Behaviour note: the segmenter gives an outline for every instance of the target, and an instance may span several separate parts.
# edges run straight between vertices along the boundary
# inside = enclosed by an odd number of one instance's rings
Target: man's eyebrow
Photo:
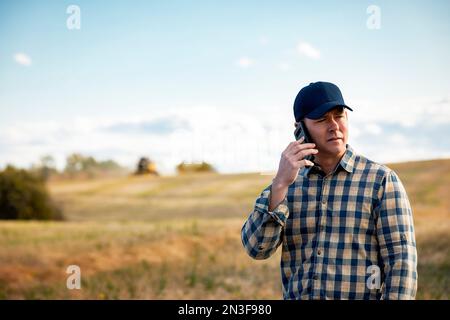
[[[330,114],[336,115],[340,115],[344,114],[344,109],[340,110],[338,110],[330,112],[319,118],[315,119],[315,121],[318,121],[326,119]]]
[[[344,114],[344,110],[343,109],[341,110],[337,110],[332,113],[332,114],[336,115],[340,115]]]

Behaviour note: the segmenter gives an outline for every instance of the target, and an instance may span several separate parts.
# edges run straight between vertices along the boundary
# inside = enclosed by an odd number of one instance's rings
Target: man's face
[[[304,121],[307,128],[320,154],[334,156],[341,155],[345,152],[348,139],[348,129],[347,114],[344,108],[335,108],[326,113],[322,118],[316,119],[311,119],[305,118]]]

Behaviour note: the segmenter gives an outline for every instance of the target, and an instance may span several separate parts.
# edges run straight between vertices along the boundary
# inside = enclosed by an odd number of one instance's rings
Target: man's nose
[[[339,126],[337,120],[336,120],[333,118],[331,118],[329,128],[330,132],[332,130],[338,130],[339,128]]]

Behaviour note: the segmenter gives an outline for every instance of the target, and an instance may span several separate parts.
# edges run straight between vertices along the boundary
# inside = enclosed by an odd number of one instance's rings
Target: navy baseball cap
[[[303,88],[300,91],[296,97],[294,104],[294,114],[297,122],[304,118],[317,119],[321,117],[330,110],[336,107],[343,107],[352,111],[354,110],[346,105],[342,96],[340,89],[335,84],[327,82],[314,82]]]

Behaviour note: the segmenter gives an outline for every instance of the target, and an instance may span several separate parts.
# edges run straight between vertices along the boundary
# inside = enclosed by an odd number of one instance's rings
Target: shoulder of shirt
[[[355,169],[354,173],[358,171],[364,171],[368,173],[376,173],[378,177],[379,176],[383,178],[389,175],[390,174],[394,173],[394,171],[386,165],[379,163],[368,158],[363,155],[356,153],[354,154],[355,158]]]
[[[379,181],[383,180],[384,178],[391,174],[396,174],[392,169],[385,165],[372,160],[359,153],[355,152],[355,150],[351,149],[352,155],[352,164],[353,170],[352,174],[357,174],[370,175],[375,178],[376,176],[376,180]],[[303,171],[300,171],[294,184],[290,184],[290,188],[294,188],[298,185],[302,183],[304,176],[300,173]],[[300,170],[306,170],[304,168]]]

